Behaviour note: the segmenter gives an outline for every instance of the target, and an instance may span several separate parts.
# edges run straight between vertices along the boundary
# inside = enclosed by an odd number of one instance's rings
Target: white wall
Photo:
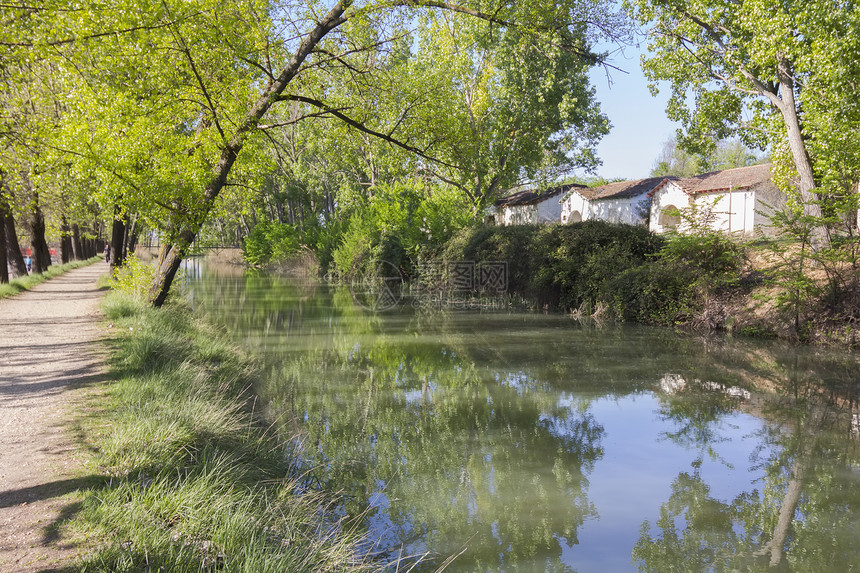
[[[562,208],[557,196],[548,198],[536,204],[524,205],[506,206],[501,208],[503,223],[505,226],[526,224],[544,223],[556,223],[561,221]]]
[[[709,193],[702,194],[695,197],[695,203],[703,209],[710,209],[713,218],[712,228],[723,232],[748,236],[754,233],[756,196],[755,191],[751,190],[737,190],[729,192]]]
[[[636,197],[630,197],[614,199],[603,199],[591,201],[591,210],[588,218],[601,220],[614,223],[620,223],[632,225],[640,225],[644,224],[644,215],[647,214],[647,208],[648,200],[646,196],[642,195]]]
[[[670,226],[664,224],[661,214],[670,205],[680,209],[688,208],[693,202],[702,209],[710,209],[713,218],[712,229],[745,236],[754,236],[757,227],[767,235],[770,231],[768,214],[775,208],[781,208],[785,203],[785,197],[776,187],[769,183],[761,184],[751,189],[740,189],[728,192],[703,193],[692,198],[673,182],[668,182],[654,195],[651,210],[650,230],[656,233],[665,233]]]
[[[756,188],[756,203],[754,209],[754,224],[757,229],[765,234],[774,234],[775,232],[771,225],[770,216],[775,210],[780,210],[786,206],[787,198],[784,193],[771,183],[767,183]]]
[[[671,227],[665,224],[661,216],[666,208],[673,206],[679,209],[683,209],[690,206],[690,196],[671,180],[661,186],[659,190],[654,194],[650,210],[650,217],[649,228],[652,232],[659,233],[664,233]]]
[[[561,221],[561,215],[562,207],[558,200],[558,196],[550,197],[537,204],[537,223],[557,223]]]
[[[561,210],[560,219],[562,223],[574,222],[576,217],[571,218],[573,214],[579,212],[579,221],[583,221],[588,220],[590,213],[590,202],[577,192],[572,192],[561,204]]]

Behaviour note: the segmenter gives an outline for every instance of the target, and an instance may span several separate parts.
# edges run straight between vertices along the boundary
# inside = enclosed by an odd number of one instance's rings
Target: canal
[[[291,454],[299,454],[298,472],[307,488],[321,487],[342,493],[340,512],[368,532],[373,551],[385,559],[426,555],[415,571],[433,571],[451,556],[457,556],[445,571],[697,571],[718,570],[849,571],[860,569],[860,373],[856,353],[675,332],[671,329],[577,321],[568,316],[509,310],[497,305],[425,305],[404,298],[383,312],[371,310],[353,290],[269,276],[251,276],[208,269],[188,274],[184,283],[194,308],[228,329],[238,342],[261,357],[265,373],[257,391]]]

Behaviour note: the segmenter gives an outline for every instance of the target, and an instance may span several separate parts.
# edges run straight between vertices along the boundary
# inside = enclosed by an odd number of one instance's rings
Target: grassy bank
[[[277,432],[254,412],[255,399],[251,389],[255,374],[252,364],[214,328],[194,318],[189,310],[176,304],[162,309],[145,308],[128,296],[115,291],[109,294],[102,306],[113,334],[109,341],[111,380],[104,402],[96,405],[87,435],[97,436],[91,446],[96,455],[97,472],[105,476],[104,484],[88,491],[71,528],[96,542],[98,549],[78,566],[79,571],[324,571],[375,571],[381,567],[355,550],[357,538],[331,517],[329,497],[321,493],[303,491]]]
[[[71,270],[92,264],[102,259],[98,256],[85,260],[72,262],[60,265],[52,265],[43,273],[35,273],[13,279],[8,283],[4,284],[0,284],[0,299],[9,297],[31,289],[36,286],[48,280]]]

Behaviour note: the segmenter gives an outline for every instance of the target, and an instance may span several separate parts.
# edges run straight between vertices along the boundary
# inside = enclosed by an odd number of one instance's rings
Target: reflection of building
[[[649,194],[651,198],[649,229],[660,234],[671,229],[684,230],[679,211],[695,205],[710,210],[711,221],[710,226],[715,230],[750,236],[758,229],[767,234],[770,228],[770,213],[786,204],[785,195],[771,182],[771,164],[765,164],[708,173],[688,178],[668,178],[659,183]]]
[[[696,388],[720,393],[730,397],[742,400],[750,400],[752,396],[748,390],[735,386],[730,386],[716,382],[702,381],[694,378],[693,383]],[[667,394],[675,394],[684,390],[688,385],[686,379],[679,375],[675,374],[666,374],[661,377],[660,382],[660,387],[661,391]]]

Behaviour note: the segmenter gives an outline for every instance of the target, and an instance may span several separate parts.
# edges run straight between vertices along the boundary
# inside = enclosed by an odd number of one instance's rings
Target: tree
[[[716,143],[713,150],[709,155],[693,154],[686,151],[679,146],[677,138],[673,137],[666,141],[657,159],[651,172],[651,176],[671,175],[681,177],[690,177],[707,172],[754,165],[762,162],[762,157],[747,147],[738,139],[723,140]]]
[[[422,19],[417,32],[419,52],[405,64],[404,101],[417,102],[430,90],[434,99],[442,97],[447,105],[423,105],[410,118],[425,125],[426,137],[431,139],[427,150],[439,160],[421,166],[439,179],[458,187],[478,208],[494,200],[500,191],[528,178],[552,181],[573,168],[592,168],[599,163],[593,150],[598,140],[608,132],[609,122],[600,110],[586,76],[588,68],[598,60],[584,49],[569,50],[547,36],[537,36],[516,26],[502,28],[491,22],[438,11]],[[612,38],[623,37],[627,27],[612,20]],[[606,13],[597,16],[600,20],[611,21]],[[589,8],[599,11],[604,8],[598,6]]]
[[[487,22],[494,33],[483,36],[485,43],[515,35],[530,59],[549,49],[548,67],[558,58],[572,64],[578,57],[591,65],[601,60],[589,48],[590,32],[605,24],[599,4],[542,0],[526,4],[507,1],[456,4],[433,0],[397,0],[353,5],[351,0],[340,1],[323,14],[315,2],[282,4],[253,0],[177,2],[173,1],[134,0],[119,7],[83,3],[80,10],[66,11],[49,4],[3,9],[10,24],[0,38],[14,57],[49,60],[61,78],[66,114],[49,144],[74,159],[77,177],[94,172],[100,182],[96,195],[104,210],[120,205],[119,218],[135,212],[163,236],[164,244],[149,297],[154,305],[163,304],[180,263],[228,187],[258,181],[263,173],[255,159],[266,140],[263,121],[286,102],[300,105],[300,118],[323,117],[430,161],[434,157],[404,130],[406,122],[374,123],[374,106],[390,95],[376,90],[377,72],[386,62],[377,47],[390,45],[407,22],[430,10],[442,10]],[[570,115],[583,123],[579,131],[592,133],[589,101],[568,101]],[[346,78],[367,97],[351,102],[338,101],[335,80]]]
[[[11,205],[9,189],[7,185],[5,174],[0,170],[0,224],[3,227],[0,232],[4,234],[4,243],[6,251],[6,260],[17,276],[26,276],[28,273],[26,265],[20,248]]]
[[[691,151],[707,150],[713,141],[738,134],[744,143],[761,147],[769,144],[782,186],[788,189],[795,183],[803,213],[818,220],[822,214],[820,196],[826,205],[834,194],[841,195],[860,179],[860,145],[856,137],[860,123],[860,106],[849,87],[860,79],[860,13],[853,2],[834,3],[823,0],[779,2],[768,0],[738,3],[730,0],[695,0],[679,3],[666,0],[631,0],[627,6],[636,19],[650,28],[650,48],[656,55],[643,59],[643,69],[651,81],[669,80],[672,92],[667,109],[669,117],[682,123],[686,132],[679,141]]]

